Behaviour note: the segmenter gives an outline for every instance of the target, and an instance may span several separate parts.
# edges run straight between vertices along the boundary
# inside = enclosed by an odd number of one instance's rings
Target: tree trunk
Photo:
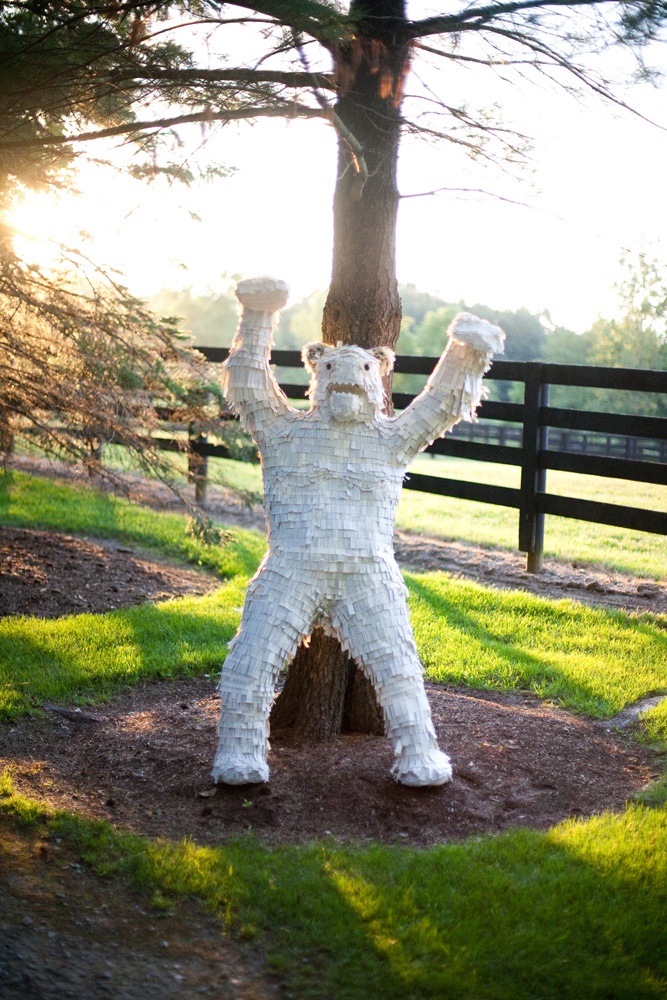
[[[402,0],[365,0],[351,5],[351,13],[363,13],[358,36],[344,49],[337,52],[336,72],[340,96],[336,108],[337,116],[363,148],[368,177],[365,181],[355,166],[355,154],[343,135],[339,140],[338,175],[334,199],[334,240],[332,278],[323,315],[322,329],[324,341],[331,344],[350,343],[363,347],[395,346],[400,331],[401,311],[395,268],[395,243],[398,200],[396,173],[400,132],[400,109],[404,78],[408,68],[409,47],[395,42],[395,27],[405,19]]]
[[[397,43],[396,28],[405,22],[404,0],[353,0],[350,11],[359,15],[358,34],[349,44],[334,51],[338,89],[337,116],[344,127],[339,133],[338,174],[334,199],[334,237],[332,278],[322,320],[323,341],[329,344],[355,344],[362,347],[395,346],[400,331],[401,309],[395,266],[395,241],[398,200],[396,172],[400,131],[400,108],[410,46]],[[290,728],[302,739],[318,742],[334,740],[340,730],[380,734],[384,732],[384,720],[370,683],[335,641],[316,628],[309,645],[300,647],[290,668],[286,684],[271,713],[272,729]],[[346,129],[362,147],[366,171],[359,162],[358,146],[345,137]],[[391,376],[386,380],[387,410],[391,413]]]

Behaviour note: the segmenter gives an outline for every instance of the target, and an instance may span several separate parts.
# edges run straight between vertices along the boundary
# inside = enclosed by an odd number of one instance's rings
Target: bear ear
[[[304,365],[311,374],[315,374],[315,369],[318,361],[329,349],[324,343],[318,342],[306,343],[302,350],[302,360]]]
[[[395,354],[389,347],[376,347],[371,350],[371,353],[380,361],[380,375],[384,377],[392,371],[395,359]]]

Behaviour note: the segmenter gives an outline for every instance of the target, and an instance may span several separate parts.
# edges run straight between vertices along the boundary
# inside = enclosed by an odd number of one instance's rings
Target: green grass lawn
[[[132,503],[121,497],[113,497],[83,486],[76,487],[48,479],[17,472],[4,473],[0,472],[0,523],[10,526],[52,530],[98,538],[114,538],[151,550],[159,551],[177,561],[195,563],[223,578],[253,574],[266,546],[266,541],[259,533],[235,529],[231,543],[220,546],[207,546],[188,533],[189,520],[184,515],[159,512]]]
[[[438,574],[403,574],[409,589],[412,624],[427,678],[440,683],[463,684],[478,688],[523,689],[557,701],[565,707],[599,718],[612,716],[629,704],[650,694],[667,692],[667,634],[664,617],[634,616],[592,608],[570,600],[548,600],[518,591],[502,591]]]
[[[148,840],[66,813],[54,813],[14,794],[9,775],[0,776],[0,813],[27,826],[36,826],[56,837],[104,879],[112,893],[115,878],[125,880],[162,914],[184,897],[194,898],[219,917],[222,927],[236,931],[262,948],[269,966],[286,985],[286,996],[306,1000],[537,1000],[593,1000],[634,1000],[665,997],[667,978],[667,810],[631,806],[622,813],[566,822],[546,832],[519,830],[421,850],[388,845],[342,845],[333,840],[269,849],[250,837],[216,847]]]
[[[0,719],[14,718],[37,705],[54,701],[83,704],[99,701],[112,692],[140,681],[218,672],[227,652],[227,644],[237,630],[247,577],[236,577],[213,594],[198,598],[185,597],[155,605],[149,604],[99,615],[85,614],[58,619],[8,618],[0,621]]]
[[[569,708],[599,718],[609,717],[643,696],[667,691],[667,633],[661,620],[647,615],[639,618],[597,610],[568,601],[554,601],[453,580],[444,574],[404,575],[410,592],[411,619],[428,680],[485,688],[530,690]],[[247,577],[238,576],[207,597],[189,597],[96,615],[85,614],[50,621],[8,618],[0,622],[0,717],[12,718],[44,702],[61,701],[88,703],[124,686],[155,677],[185,676],[218,671],[239,621]],[[661,728],[659,712],[651,726]]]

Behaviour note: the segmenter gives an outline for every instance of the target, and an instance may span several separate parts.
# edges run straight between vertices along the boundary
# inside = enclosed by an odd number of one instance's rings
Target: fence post
[[[188,469],[188,477],[190,482],[194,482],[195,490],[195,502],[200,505],[205,503],[208,471],[208,457],[200,453],[199,446],[207,443],[208,435],[203,433],[196,435],[193,425],[191,424],[189,430]]]
[[[549,404],[549,387],[541,382],[542,365],[538,363],[529,363],[525,385],[521,485],[520,484],[521,502],[519,518],[519,550],[527,553],[527,572],[539,573],[543,566],[544,514],[537,509],[537,494],[546,490],[546,469],[539,464],[539,452],[547,448],[548,440],[548,427],[542,424],[540,418],[540,408]]]

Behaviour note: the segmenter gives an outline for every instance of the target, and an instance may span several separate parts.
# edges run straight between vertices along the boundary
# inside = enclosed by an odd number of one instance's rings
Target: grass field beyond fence
[[[566,518],[547,516],[545,527],[545,557],[561,560],[603,565],[620,572],[660,579],[667,578],[667,537]],[[518,544],[518,510],[404,489],[398,509],[396,524],[399,529],[447,540],[459,540],[516,551]],[[548,473],[548,491],[554,494],[667,512],[667,487],[555,471]],[[420,456],[411,468],[414,472],[472,482],[490,482],[496,485],[518,488],[520,471],[517,467],[442,457]],[[218,469],[230,486],[262,495],[261,468],[257,465],[226,460],[209,460],[213,482]]]
[[[545,519],[545,558],[602,565],[621,572],[664,580],[667,576],[667,536],[547,515]],[[448,539],[458,539],[517,551],[519,512],[514,509],[405,490],[398,508],[397,525],[401,529]],[[667,512],[667,487],[549,470],[546,490],[553,494]],[[520,470],[516,467],[465,460],[422,456],[412,466],[414,472],[473,482],[489,482],[499,486],[519,488]]]

